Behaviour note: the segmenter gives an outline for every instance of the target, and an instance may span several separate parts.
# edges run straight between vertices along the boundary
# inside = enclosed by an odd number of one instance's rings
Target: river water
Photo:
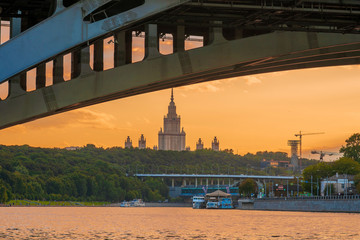
[[[4,207],[0,209],[0,239],[195,239],[199,240],[204,239],[299,239],[360,239],[360,214],[337,213],[276,212],[268,211],[222,210],[211,210],[203,209],[197,210],[189,208],[127,208],[105,207]]]

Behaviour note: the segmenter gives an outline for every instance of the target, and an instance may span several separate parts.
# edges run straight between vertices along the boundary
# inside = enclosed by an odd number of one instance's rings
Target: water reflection
[[[195,210],[188,208],[140,208],[68,207],[53,208],[49,207],[20,207],[16,208],[0,208],[0,239],[199,239],[326,239],[360,239],[360,228],[357,224],[360,219],[360,214],[330,213],[273,212],[269,211],[212,210]]]

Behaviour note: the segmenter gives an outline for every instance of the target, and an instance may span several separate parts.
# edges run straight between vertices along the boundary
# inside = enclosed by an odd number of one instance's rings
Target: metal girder
[[[157,53],[140,62],[121,66],[101,72],[94,72],[88,67],[78,78],[30,92],[12,89],[12,86],[19,88],[18,83],[10,81],[10,96],[4,101],[0,101],[0,113],[7,113],[0,116],[0,129],[58,113],[102,102],[162,89],[229,77],[241,76],[250,74],[304,68],[350,64],[360,64],[360,34],[315,33],[295,32],[275,32],[231,41],[226,41],[218,34],[210,45],[188,51],[183,51],[164,56]]]
[[[231,175],[215,174],[134,174],[134,176],[139,177],[160,177],[165,178],[163,177],[174,178],[237,178],[244,179],[248,178],[261,179],[270,179],[287,180],[291,180],[296,178],[293,176],[276,176],[256,175],[242,175],[244,174],[237,175],[233,174],[235,175],[229,174]]]
[[[89,13],[98,7],[109,2],[105,0],[98,0],[91,4],[89,4],[93,1],[87,0],[77,3],[70,7],[56,13],[51,17],[36,25],[0,46],[0,57],[1,61],[0,68],[0,83],[11,77],[44,61],[52,59],[55,56],[77,46],[115,30],[129,25],[148,17],[179,5],[188,0],[145,0],[144,4],[132,9],[93,23],[83,21],[84,16],[83,12]]]

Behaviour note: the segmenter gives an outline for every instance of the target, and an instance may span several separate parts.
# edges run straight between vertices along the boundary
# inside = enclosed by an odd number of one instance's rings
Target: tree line
[[[236,155],[229,151],[217,152],[206,150],[177,152],[173,151],[156,151],[148,149],[124,149],[116,147],[104,149],[89,144],[82,148],[72,151],[56,148],[38,148],[27,146],[6,146],[0,145],[0,203],[13,199],[87,201],[103,201],[116,202],[138,198],[142,198],[146,201],[158,201],[168,198],[168,183],[161,180],[148,178],[143,180],[133,177],[137,173],[184,173],[191,174],[195,173],[232,174],[291,174],[284,169],[273,169],[265,173],[260,167],[260,163],[264,158],[278,160],[278,161],[289,160],[286,153],[274,152],[259,152],[255,154]]]

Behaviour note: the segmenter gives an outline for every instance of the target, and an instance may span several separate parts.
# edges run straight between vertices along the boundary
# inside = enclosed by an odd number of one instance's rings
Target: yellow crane
[[[324,132],[312,133],[302,133],[302,131],[299,131],[299,133],[294,135],[297,137],[299,137],[300,152],[298,153],[300,153],[299,156],[299,166],[301,170],[301,166],[302,150],[302,136],[309,135],[324,134]]]

